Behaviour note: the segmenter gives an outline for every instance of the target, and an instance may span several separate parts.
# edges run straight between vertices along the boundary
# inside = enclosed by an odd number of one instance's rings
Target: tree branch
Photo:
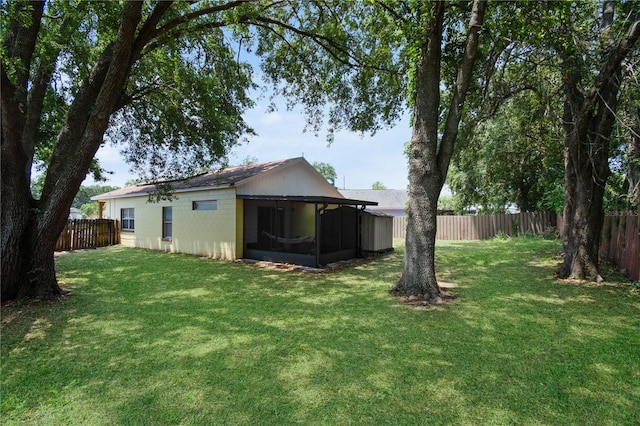
[[[69,43],[69,39],[72,33],[77,30],[79,22],[74,19],[74,15],[70,14],[63,17],[62,21],[58,30],[54,37],[54,43],[49,44],[46,53],[40,55],[40,61],[38,69],[35,73],[31,83],[31,87],[28,94],[26,121],[22,137],[23,147],[31,162],[33,158],[35,147],[35,138],[42,115],[42,109],[47,90],[50,84],[62,47]],[[80,3],[78,7],[80,13],[87,9],[87,3]]]
[[[475,0],[473,4],[463,59],[459,67],[453,94],[446,121],[444,131],[437,156],[438,167],[442,176],[442,182],[446,179],[455,141],[457,136],[463,108],[470,82],[473,72],[478,50],[480,31],[484,22],[484,17],[487,5],[487,0]]]
[[[210,7],[192,12],[175,19],[169,22],[155,31],[152,38],[156,38],[167,33],[181,25],[194,20],[200,17],[232,9],[253,1],[254,0],[237,0],[222,5]]]
[[[44,8],[44,2],[20,2],[16,9],[23,10],[31,6],[30,25],[23,25],[19,19],[11,19],[9,28],[5,33],[5,37],[3,41],[7,58],[17,59],[12,64],[15,68],[11,70],[7,70],[4,59],[0,67],[2,89],[0,97],[2,128],[2,162],[4,170],[7,163],[12,168],[22,169],[19,176],[24,176],[28,183],[31,173],[31,159],[33,155],[33,141],[25,141],[23,137],[28,121],[28,83],[31,66]],[[11,71],[14,76],[9,76]]]
[[[164,1],[158,3],[140,30],[134,44],[132,56],[132,62],[138,60],[145,45],[156,36],[157,31],[156,26],[169,8],[173,5],[174,1]]]
[[[43,211],[49,211],[52,221],[60,218],[58,209],[68,209],[74,194],[80,186],[101,143],[113,108],[121,94],[131,67],[131,56],[137,28],[141,18],[142,2],[127,2],[122,13],[122,18],[117,37],[113,43],[105,47],[94,67],[79,89],[73,102],[70,107],[58,137],[51,158],[42,193]],[[51,225],[43,218],[39,225],[44,227]]]
[[[271,18],[259,16],[254,18],[255,22],[254,23],[259,22],[263,24],[274,25],[289,31],[295,34],[312,40],[321,47],[335,59],[341,63],[350,67],[354,68],[362,65],[348,50],[338,43],[328,37],[324,36],[301,29],[281,21]],[[340,58],[340,54],[345,55]],[[349,59],[353,60],[355,62],[351,62]],[[251,20],[247,21],[252,24]]]
[[[610,81],[620,67],[622,62],[628,55],[640,37],[640,19],[631,24],[626,35],[608,57],[607,61],[601,69],[592,86],[587,92],[584,98],[582,113],[578,119],[576,124],[578,131],[582,134],[589,128],[588,123],[591,119],[592,114],[598,99],[598,94]]]
[[[386,12],[393,16],[396,20],[405,23],[409,22],[408,21],[408,19],[407,19],[398,13],[390,6],[385,2],[381,0],[375,0],[375,4],[377,4],[381,6]]]
[[[19,91],[18,95],[26,101],[26,96],[30,69],[40,28],[45,2],[43,1],[36,1],[32,2],[24,1],[18,3],[17,9],[23,11],[30,8],[30,25],[25,25],[20,19],[10,19],[10,27],[5,33],[5,39],[2,41],[5,46],[7,57],[18,59],[18,63],[15,63],[15,85]]]

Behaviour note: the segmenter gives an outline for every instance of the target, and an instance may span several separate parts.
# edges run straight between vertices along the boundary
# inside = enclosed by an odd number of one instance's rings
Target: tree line
[[[109,185],[105,185],[95,184],[93,185],[81,185],[73,200],[71,207],[72,208],[78,209],[85,218],[97,218],[99,213],[98,210],[98,203],[91,200],[91,197],[118,189],[120,187]],[[42,191],[42,187],[44,182],[43,175],[40,175],[33,179],[31,185],[32,197],[36,199],[40,198]]]
[[[404,267],[395,289],[432,304],[441,301],[435,270],[435,235],[437,200],[446,181],[465,203],[476,202],[490,208],[512,200],[527,210],[562,203],[565,227],[563,238],[564,261],[558,270],[560,277],[599,278],[597,251],[606,199],[619,198],[637,204],[640,112],[637,74],[640,9],[635,1],[548,2],[544,1],[323,1],[266,1],[120,2],[12,1],[2,2],[1,42],[2,168],[2,299],[34,296],[55,298],[61,291],[56,279],[53,249],[74,198],[88,172],[98,178],[104,172],[94,157],[102,143],[118,143],[131,167],[149,180],[166,180],[224,163],[228,150],[254,132],[241,117],[253,104],[252,90],[259,86],[272,96],[285,96],[290,106],[302,105],[307,120],[306,129],[316,132],[326,129],[329,142],[340,129],[369,133],[394,124],[408,109],[413,116],[408,150],[410,204]],[[44,177],[41,193],[35,197],[30,189],[33,166],[41,169]],[[253,67],[241,58],[248,50],[259,59],[261,82],[256,81]]]

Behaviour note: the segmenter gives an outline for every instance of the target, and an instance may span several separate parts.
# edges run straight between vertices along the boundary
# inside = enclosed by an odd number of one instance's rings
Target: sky
[[[301,107],[288,112],[284,98],[277,98],[272,101],[262,94],[263,81],[258,58],[252,53],[242,51],[240,59],[252,65],[254,81],[259,88],[249,89],[249,95],[255,100],[255,106],[246,112],[243,117],[248,126],[254,130],[256,134],[248,137],[249,141],[235,147],[229,155],[229,165],[240,165],[248,156],[260,163],[303,156],[309,163],[320,162],[328,163],[335,169],[337,176],[335,184],[339,189],[371,189],[373,183],[380,182],[388,189],[408,189],[408,170],[407,159],[404,154],[404,146],[411,136],[410,117],[408,113],[391,128],[381,130],[372,135],[344,131],[336,132],[334,140],[329,147],[326,138],[326,130],[316,135],[311,131],[305,132],[305,118]],[[97,157],[103,169],[113,172],[107,182],[98,184],[123,187],[127,181],[131,181],[137,178],[120,155],[119,148],[106,144],[97,152]],[[87,177],[83,185],[95,184],[91,177]],[[272,103],[278,108],[273,113],[269,107]]]
[[[239,165],[248,157],[256,158],[258,163],[303,156],[309,163],[322,162],[330,164],[335,170],[338,177],[335,183],[338,189],[371,189],[373,182],[380,181],[387,189],[406,189],[408,184],[407,160],[403,152],[405,143],[412,137],[408,114],[392,128],[379,131],[374,135],[341,131],[336,133],[334,142],[328,146],[325,133],[321,133],[316,136],[313,132],[304,132],[305,118],[300,110],[287,111],[284,106],[273,112],[268,112],[268,101],[256,103],[255,107],[245,113],[244,118],[248,125],[254,129],[257,135],[249,137],[249,142],[234,148],[229,157],[229,165]],[[103,168],[114,173],[110,175],[108,181],[98,184],[123,187],[126,182],[136,178],[120,155],[118,147],[107,144],[99,150],[97,156]],[[82,185],[91,185],[96,184],[89,176]]]

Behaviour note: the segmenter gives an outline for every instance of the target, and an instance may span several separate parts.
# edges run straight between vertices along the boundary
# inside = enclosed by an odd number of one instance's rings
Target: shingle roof
[[[340,190],[341,194],[346,198],[361,199],[375,201],[378,203],[377,209],[381,210],[390,209],[404,209],[408,200],[408,194],[406,190],[388,189],[377,190],[369,189],[361,189],[359,190]]]
[[[207,187],[225,187],[237,185],[258,175],[283,166],[293,164],[301,161],[305,161],[303,157],[299,157],[289,159],[246,165],[230,167],[211,171],[186,179],[135,185],[112,191],[91,198],[95,200],[142,195],[155,192],[158,184],[167,184],[171,185],[172,190],[176,191]]]

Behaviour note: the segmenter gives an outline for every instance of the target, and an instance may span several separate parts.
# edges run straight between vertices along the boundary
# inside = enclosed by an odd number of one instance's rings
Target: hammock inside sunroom
[[[263,230],[262,234],[272,240],[280,243],[289,244],[297,244],[310,243],[314,241],[313,237],[305,236],[293,238],[278,237],[267,232]]]

